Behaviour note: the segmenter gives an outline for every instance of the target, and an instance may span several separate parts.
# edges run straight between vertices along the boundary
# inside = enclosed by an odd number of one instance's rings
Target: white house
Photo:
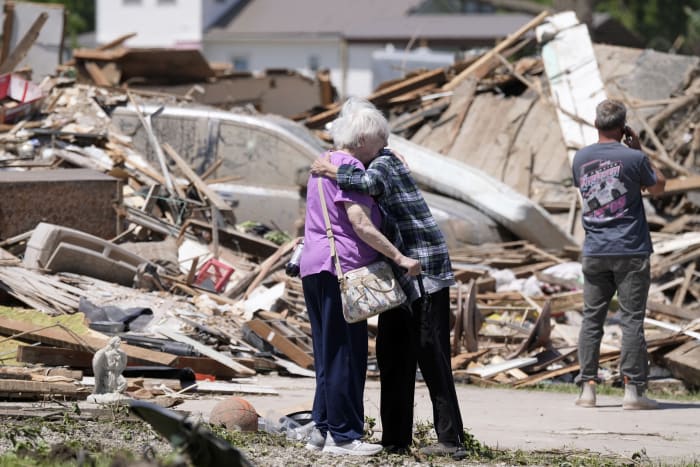
[[[201,49],[204,32],[234,6],[240,0],[96,0],[96,40],[98,44],[103,44],[129,33],[138,33],[125,43],[130,47],[165,47]]]
[[[110,0],[97,0],[97,43],[105,43],[129,32],[138,32],[137,36],[127,42],[129,47],[198,47],[209,61],[232,63],[239,71],[260,71],[273,68],[293,69],[312,76],[317,69],[330,69],[331,81],[342,96],[356,95],[365,96],[373,90],[373,53],[385,51],[388,44],[401,51],[425,44],[432,50],[455,52],[490,46],[527,22],[532,16],[521,14],[476,13],[472,14],[424,14],[421,9],[429,0]]]

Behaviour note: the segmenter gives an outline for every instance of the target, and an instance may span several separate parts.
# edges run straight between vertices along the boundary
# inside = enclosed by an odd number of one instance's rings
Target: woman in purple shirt
[[[363,395],[367,365],[367,321],[349,324],[343,319],[339,285],[332,259],[317,184],[317,176],[311,176],[308,182],[304,245],[300,268],[305,299],[311,325],[316,375],[316,388],[313,409],[313,417],[316,427],[306,448],[334,454],[372,455],[381,451],[382,445],[362,442],[364,422]],[[333,179],[322,178],[322,187],[342,269],[346,271],[367,265],[378,260],[380,253],[415,276],[420,272],[420,263],[401,254],[379,231],[381,215],[375,202],[371,196],[341,190]],[[350,164],[363,168],[386,146],[389,130],[386,118],[367,100],[350,98],[344,105],[339,117],[333,122],[331,133],[337,150],[331,151],[331,160],[335,165]]]

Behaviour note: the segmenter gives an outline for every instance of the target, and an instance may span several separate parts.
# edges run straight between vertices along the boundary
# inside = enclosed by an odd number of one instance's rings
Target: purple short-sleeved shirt
[[[335,181],[327,178],[322,178],[322,185],[341,267],[344,272],[370,264],[378,259],[379,253],[360,239],[354,231],[345,209],[345,202],[355,203],[370,208],[371,220],[378,228],[382,219],[379,210],[372,196],[341,190]],[[300,264],[300,273],[301,277],[326,271],[336,275],[335,266],[330,254],[330,245],[327,237],[323,213],[318,190],[317,177],[312,176],[308,179],[305,224],[304,248]],[[361,162],[345,152],[336,151],[331,153],[331,161],[334,165],[351,164],[365,170]]]

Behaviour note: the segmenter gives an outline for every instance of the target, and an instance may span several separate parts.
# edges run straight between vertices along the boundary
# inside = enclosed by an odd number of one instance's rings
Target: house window
[[[308,66],[310,70],[314,72],[318,71],[318,70],[320,66],[320,57],[317,55],[310,55],[308,59]]]
[[[231,61],[232,61],[234,68],[235,71],[249,71],[249,62],[247,57],[241,56],[234,56]]]

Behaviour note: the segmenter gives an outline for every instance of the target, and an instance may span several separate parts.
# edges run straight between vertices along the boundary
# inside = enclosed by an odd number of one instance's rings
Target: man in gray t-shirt
[[[580,372],[576,379],[582,390],[575,404],[585,407],[594,407],[596,403],[595,385],[599,380],[597,375],[603,327],[611,300],[617,291],[623,332],[620,366],[620,371],[625,383],[624,409],[652,409],[657,407],[656,402],[644,396],[648,374],[648,358],[643,326],[650,279],[649,257],[652,251],[652,245],[642,200],[642,190],[654,195],[663,193],[666,179],[642,151],[638,137],[632,129],[626,125],[626,109],[621,102],[606,99],[597,106],[595,123],[599,137],[599,141],[576,152],[572,166],[574,182],[581,192],[585,237],[583,249],[584,299],[583,321],[579,338],[579,352]]]

